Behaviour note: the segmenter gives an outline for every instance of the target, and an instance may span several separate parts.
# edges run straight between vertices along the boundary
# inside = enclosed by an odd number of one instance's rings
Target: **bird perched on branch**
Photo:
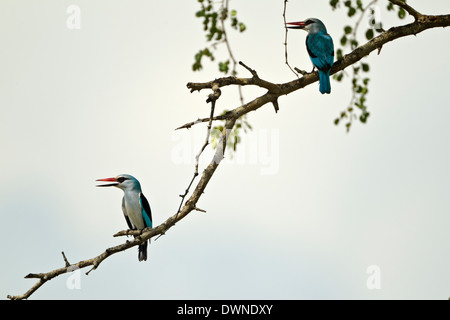
[[[322,94],[331,92],[330,78],[330,71],[334,61],[334,47],[332,38],[327,32],[325,25],[317,18],[310,18],[304,21],[285,23],[291,26],[286,26],[287,28],[294,29],[302,29],[308,32],[308,35],[306,39],[306,44],[307,50],[313,64],[319,71],[319,77],[320,85],[319,90]]]
[[[152,218],[150,206],[142,192],[140,184],[138,180],[132,176],[127,174],[123,174],[113,178],[98,179],[95,181],[113,182],[109,184],[97,185],[97,187],[106,187],[113,186],[121,189],[125,192],[122,201],[122,209],[129,228],[133,230],[138,229],[143,229],[147,227],[152,227]],[[147,261],[147,241],[146,241],[138,246],[138,257],[139,261]]]

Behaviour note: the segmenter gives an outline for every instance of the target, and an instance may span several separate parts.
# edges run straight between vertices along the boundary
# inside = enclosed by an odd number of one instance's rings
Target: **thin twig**
[[[266,87],[269,88],[269,92],[273,91],[278,94],[279,90],[278,86],[272,84],[270,85],[265,81],[260,79],[256,71],[257,70],[252,69],[246,65],[246,64],[241,61],[239,61],[240,66],[241,65],[249,71],[252,75],[255,82],[261,84],[265,82]],[[272,102],[274,107],[275,112],[276,114],[279,110],[279,105],[276,97],[274,99]]]
[[[225,20],[223,15],[221,13],[220,17],[221,25],[223,36],[224,41],[226,45],[229,56],[233,64],[232,73],[231,71],[232,76],[236,76],[237,74],[236,66],[237,66],[236,60],[232,51],[231,47],[227,33],[224,21]],[[228,13],[229,9],[228,5],[229,1],[227,0],[222,0],[222,10],[224,10]],[[241,106],[244,102],[244,100],[241,86],[238,86],[238,91],[241,104]]]
[[[188,193],[195,179],[199,174],[198,170],[199,164],[199,159],[201,155],[209,143],[209,140],[211,132],[212,124],[214,116],[215,106],[217,99],[221,96],[221,91],[219,88],[218,84],[213,84],[212,88],[213,92],[208,96],[207,103],[211,102],[211,108],[209,120],[207,127],[206,137],[203,145],[198,153],[195,158],[195,168],[193,176],[184,194],[180,195],[181,201],[177,213],[175,221],[176,222],[179,213],[182,207],[184,200]]]
[[[398,0],[388,0],[392,3],[402,8],[406,11],[412,16],[413,16],[416,21],[423,17],[423,15],[419,12],[410,6],[404,1]]]
[[[360,16],[356,22],[352,32],[353,39],[356,40],[357,32],[357,31],[362,20],[365,15],[366,11],[374,5],[378,0],[373,0],[364,8],[363,8],[361,13]],[[352,45],[352,50],[356,47]]]
[[[286,9],[288,0],[284,0],[283,18],[285,30],[285,39],[284,43],[285,51],[285,63],[289,68],[296,76],[298,79],[299,77],[299,76],[295,70],[291,67],[288,61],[288,29],[286,26]],[[300,73],[303,75],[304,75],[301,71]]]
[[[65,255],[64,251],[60,252],[62,253],[63,258],[65,262],[66,267],[69,267],[70,265],[70,264],[67,259]]]
[[[241,61],[239,61],[240,66],[241,65],[251,73],[253,77],[257,78],[258,80],[259,78],[259,77],[257,73],[254,69],[252,69],[246,65],[246,64]]]
[[[176,130],[185,129],[189,129],[193,126],[197,124],[205,122],[209,122],[211,118],[207,117],[209,118],[199,118],[195,121],[190,122],[183,125],[175,129]],[[227,113],[217,116],[213,117],[212,121],[221,120],[226,120],[230,118],[229,114],[231,114],[228,111]]]

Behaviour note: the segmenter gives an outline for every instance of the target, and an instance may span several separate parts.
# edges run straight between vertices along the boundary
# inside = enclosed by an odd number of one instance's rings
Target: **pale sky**
[[[365,59],[371,65],[368,102],[371,115],[366,126],[356,122],[349,134],[332,123],[352,98],[349,77],[341,83],[332,80],[332,94],[320,95],[317,83],[279,99],[280,111],[276,115],[270,103],[247,117],[252,126],[233,158],[222,161],[197,205],[208,213],[193,212],[148,247],[148,262],[137,262],[137,247],[112,256],[86,277],[84,268],[75,281],[72,272],[49,281],[30,298],[35,299],[447,299],[450,295],[450,258],[448,252],[450,219],[449,126],[449,29],[438,28],[391,42]],[[95,179],[129,173],[139,180],[152,208],[154,225],[158,225],[176,212],[180,199],[194,171],[194,158],[204,140],[205,126],[174,132],[179,125],[210,115],[205,100],[209,91],[190,94],[185,83],[207,81],[221,76],[215,63],[227,56],[223,46],[214,63],[206,63],[203,72],[191,71],[194,54],[205,45],[201,20],[193,17],[199,7],[197,1],[27,1],[3,0],[0,5],[0,91],[0,165],[4,170],[0,187],[1,247],[0,297],[25,293],[36,281],[22,278],[29,273],[46,272],[64,266],[61,250],[71,263],[95,257],[109,247],[126,241],[111,235],[127,227],[121,211],[122,190],[95,188]],[[234,55],[258,72],[261,78],[280,84],[295,79],[284,63],[283,1],[232,0],[229,5],[248,26],[244,34],[229,31]],[[344,25],[355,23],[347,18],[344,9],[332,13],[328,1],[289,0],[287,21],[299,21],[313,16],[322,19],[337,47]],[[304,44],[306,32],[295,30],[289,32],[289,58],[292,65],[308,70],[312,69]],[[449,1],[409,0],[410,4],[423,13],[449,14]],[[217,104],[217,113],[240,105],[236,87],[224,88]],[[379,0],[380,16],[386,29],[412,20],[397,20],[395,14],[385,10],[387,1]],[[66,25],[69,5],[80,7],[81,29],[71,30]],[[371,265],[380,272],[380,288],[370,289],[367,284]],[[246,102],[262,94],[265,90],[244,87]],[[201,171],[210,159],[210,150],[202,156]],[[244,68],[238,68],[240,77],[251,76]]]

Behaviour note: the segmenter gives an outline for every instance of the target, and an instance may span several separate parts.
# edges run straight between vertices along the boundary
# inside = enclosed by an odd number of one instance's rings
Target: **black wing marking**
[[[129,229],[133,230],[136,229],[132,224],[127,214],[125,204],[125,198],[123,198],[122,201],[122,208],[124,215],[126,221],[129,228]]]
[[[315,58],[317,57],[311,50],[308,44],[309,44],[309,41],[308,41],[310,37],[310,35],[308,35],[306,39],[306,46],[308,53],[311,58]]]
[[[144,193],[140,193],[140,199],[143,210],[144,210],[143,214],[144,216],[144,220],[146,227],[152,227],[152,218],[151,209],[148,201],[144,195],[142,194]],[[145,217],[145,213],[147,216],[147,217]],[[148,216],[148,219],[147,218]]]

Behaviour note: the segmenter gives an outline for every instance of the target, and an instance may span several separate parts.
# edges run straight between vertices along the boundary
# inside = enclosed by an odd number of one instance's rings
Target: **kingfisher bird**
[[[331,92],[330,78],[330,71],[334,61],[334,46],[332,38],[327,32],[325,25],[318,18],[310,18],[304,21],[285,23],[291,26],[286,26],[287,28],[294,29],[302,29],[308,32],[308,35],[306,39],[306,45],[308,53],[313,64],[319,71],[319,77],[320,85],[319,90],[322,94]]]
[[[148,227],[152,228],[152,217],[149,203],[145,196],[143,195],[139,181],[133,176],[126,174],[122,174],[112,178],[98,179],[95,181],[113,182],[109,184],[97,185],[97,187],[106,187],[113,186],[121,189],[125,192],[122,201],[122,210],[129,228],[133,230],[142,229]],[[146,241],[138,246],[138,257],[139,261],[147,261],[147,241]]]

